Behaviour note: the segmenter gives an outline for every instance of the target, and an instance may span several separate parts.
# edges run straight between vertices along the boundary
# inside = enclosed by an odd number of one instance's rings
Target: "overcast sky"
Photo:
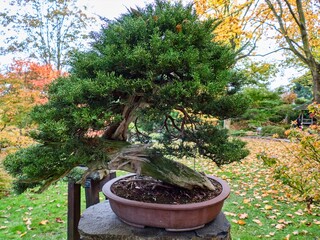
[[[153,0],[79,0],[79,4],[88,6],[88,11],[94,14],[105,17],[109,19],[115,18],[119,16],[123,13],[127,12],[127,8],[135,8],[136,6],[143,7],[147,4],[155,1]],[[272,84],[274,88],[275,87],[289,83],[288,82],[288,78],[292,77],[296,72],[292,70],[288,70],[284,72],[284,76],[278,75],[277,81]],[[0,65],[5,63],[11,58],[7,56],[0,56]],[[273,55],[268,57],[269,59],[275,58],[279,58],[280,56]],[[183,2],[191,2],[188,0],[183,0]],[[98,25],[96,31],[100,28]],[[3,1],[6,2],[6,0]],[[170,1],[176,1],[172,0]]]
[[[152,0],[80,0],[83,1],[89,7],[89,11],[91,8],[93,13],[103,16],[107,18],[112,19],[119,16],[121,13],[125,13],[127,11],[126,8],[134,7],[137,6],[142,7],[146,5],[147,3],[151,3],[154,1]]]

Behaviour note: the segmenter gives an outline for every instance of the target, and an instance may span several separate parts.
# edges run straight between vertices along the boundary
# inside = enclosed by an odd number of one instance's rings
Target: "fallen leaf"
[[[270,205],[265,205],[264,209],[268,210],[272,210],[270,209],[274,208]]]
[[[246,222],[242,220],[238,220],[237,223],[237,224],[241,225],[245,225],[246,223]]]
[[[238,222],[238,220],[234,219],[231,220],[232,222],[237,224]]]
[[[241,213],[243,214],[239,214],[239,218],[241,219],[245,219],[248,218],[248,214],[246,213]]]
[[[0,230],[8,228],[7,226],[0,226]]]
[[[249,199],[245,199],[244,198],[243,203],[246,204],[250,203],[251,200]]]
[[[262,226],[263,225],[261,221],[257,219],[253,219],[253,223],[254,222],[260,226]]]
[[[279,230],[280,230],[284,229],[286,225],[284,224],[278,224],[274,227]]]
[[[60,218],[56,218],[56,222],[59,223],[64,223],[64,221]]]
[[[236,216],[236,214],[231,212],[228,212],[224,211],[224,214],[227,216]]]
[[[314,220],[314,222],[316,225],[320,225],[320,220]]]
[[[300,216],[305,214],[303,212],[300,208],[299,210],[295,212],[295,214]]]
[[[300,233],[298,231],[294,231],[293,234],[294,235],[298,235]]]
[[[39,222],[39,225],[45,225],[49,223],[49,221],[47,220],[41,220],[43,221]]]
[[[26,220],[25,218],[25,222],[27,229],[27,230],[31,230],[30,224],[31,225],[32,224],[31,219],[32,218],[27,218]]]

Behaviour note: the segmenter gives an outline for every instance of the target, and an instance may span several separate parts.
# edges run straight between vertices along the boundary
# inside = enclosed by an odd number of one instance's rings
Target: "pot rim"
[[[230,188],[226,181],[214,176],[208,175],[208,177],[218,182],[222,185],[222,192],[217,196],[209,200],[201,202],[194,203],[180,204],[168,204],[150,203],[137,201],[124,198],[118,196],[111,192],[111,185],[116,182],[122,179],[133,176],[137,174],[129,174],[124,176],[113,178],[115,179],[110,180],[103,186],[102,190],[108,199],[113,200],[117,202],[122,202],[127,205],[135,207],[146,208],[153,208],[171,210],[178,210],[187,209],[191,210],[203,208],[205,206],[209,205],[213,205],[220,202],[225,200],[229,196],[230,192]]]

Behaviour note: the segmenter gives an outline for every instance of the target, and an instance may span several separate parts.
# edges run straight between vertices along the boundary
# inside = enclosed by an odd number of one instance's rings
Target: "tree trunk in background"
[[[316,64],[315,68],[311,70],[312,74],[313,82],[313,89],[314,101],[318,103],[320,103],[320,64]]]

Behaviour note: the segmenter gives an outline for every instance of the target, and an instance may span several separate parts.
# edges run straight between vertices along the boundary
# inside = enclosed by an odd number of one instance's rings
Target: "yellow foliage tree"
[[[259,6],[254,0],[245,1],[237,0],[232,1],[228,0],[194,0],[197,13],[205,18],[212,17],[219,20],[220,22],[218,26],[215,30],[215,40],[231,46],[238,54],[238,59],[246,57],[252,53],[256,46],[257,40],[261,37],[262,31],[261,27],[262,23],[255,21],[254,14],[258,14]]]
[[[230,42],[232,47],[242,50],[249,45],[253,46],[249,52],[251,54],[258,38],[260,38],[262,33],[268,34],[269,37],[275,39],[278,44],[280,49],[286,50],[294,54],[310,71],[312,75],[314,100],[320,103],[320,60],[319,56],[320,42],[320,2],[317,0],[309,0],[305,1],[299,0],[268,0],[260,1],[256,0],[244,1],[216,0],[195,0],[195,5],[198,13],[206,17],[210,16],[221,19],[221,23],[217,31],[224,42]]]

